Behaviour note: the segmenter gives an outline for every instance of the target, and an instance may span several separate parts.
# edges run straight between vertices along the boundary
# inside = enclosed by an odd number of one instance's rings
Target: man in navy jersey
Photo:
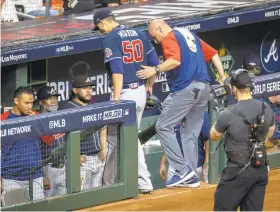
[[[34,168],[40,167],[41,165],[40,138],[32,138],[34,139],[22,140],[18,141],[6,142],[1,144],[1,170],[2,186],[4,191],[8,193],[10,191],[20,189],[26,189],[26,193],[28,193],[29,187],[29,179],[30,175]],[[34,96],[33,92],[30,88],[26,87],[18,87],[14,93],[14,107],[10,110],[2,114],[1,115],[1,121],[9,119],[35,115],[39,113],[33,110],[32,109],[34,100]],[[43,180],[43,172],[41,168],[32,175],[33,181],[33,200],[44,199]]]
[[[106,8],[102,8],[94,14],[94,24],[102,33],[107,34],[103,42],[104,53],[104,62],[109,73],[109,84],[112,89],[111,100],[132,100],[136,102],[136,108],[138,123],[139,127],[146,102],[146,92],[152,94],[152,86],[151,81],[155,81],[156,75],[153,76],[145,82],[136,76],[136,72],[142,68],[142,66],[157,66],[159,63],[157,54],[153,46],[146,36],[142,31],[121,25],[117,22],[111,11]],[[116,168],[117,147],[117,132],[116,128],[108,127],[108,152],[103,181],[105,185],[112,184],[116,175],[115,167]],[[138,187],[140,193],[151,193],[153,187],[150,178],[150,174],[147,168],[145,161],[144,153],[139,140],[138,141]]]
[[[105,126],[98,130],[90,128],[85,129],[81,130],[80,147],[80,151],[81,155],[80,159],[81,169],[81,190],[86,190],[94,188],[102,187],[102,177],[104,169],[104,165],[106,154],[106,136],[107,130]],[[93,88],[94,84],[89,76],[91,69],[87,62],[81,61],[76,61],[71,67],[69,71],[69,75],[71,79],[72,90],[70,99],[59,103],[58,110],[68,109],[73,108],[73,109],[91,104],[91,101],[93,93]]]

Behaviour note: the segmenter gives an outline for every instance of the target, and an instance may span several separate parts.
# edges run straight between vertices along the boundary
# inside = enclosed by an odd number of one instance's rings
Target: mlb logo
[[[108,58],[112,56],[112,50],[110,48],[106,48],[105,51],[105,57]]]

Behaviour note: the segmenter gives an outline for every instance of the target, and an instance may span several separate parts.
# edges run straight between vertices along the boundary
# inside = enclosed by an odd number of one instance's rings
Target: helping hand
[[[165,181],[167,179],[167,175],[165,163],[163,166],[161,163],[159,170],[159,174],[161,178],[161,179]]]
[[[106,150],[101,150],[98,154],[99,159],[102,161],[104,161],[106,158]]]
[[[141,79],[147,79],[151,77],[156,74],[155,68],[153,67],[147,66],[143,66],[142,64],[142,68],[144,69],[137,71],[136,75]]]
[[[81,155],[80,158],[80,165],[82,168],[83,164],[83,163],[87,162],[87,157],[85,155]]]
[[[43,180],[44,191],[45,190],[50,190],[51,188],[51,182],[49,178],[47,177],[46,176]]]

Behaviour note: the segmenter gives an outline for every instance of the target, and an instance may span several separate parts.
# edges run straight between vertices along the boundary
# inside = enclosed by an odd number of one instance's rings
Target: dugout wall
[[[97,33],[91,33],[89,29],[93,27],[92,20],[92,14],[87,13],[79,16],[73,15],[74,19],[46,18],[41,27],[25,27],[35,25],[39,22],[31,21],[3,27],[1,33],[2,37],[1,76],[1,110],[7,109],[12,106],[12,93],[16,87],[23,85],[29,85],[36,90],[44,84],[54,86],[61,95],[60,101],[68,99],[72,84],[68,80],[68,70],[73,63],[80,60],[87,62],[92,68],[91,76],[97,85],[93,98],[93,102],[108,101],[110,92],[107,80],[107,74],[104,69],[101,47],[103,36]],[[247,54],[252,53],[259,55],[262,62],[262,70],[261,75],[266,75],[279,71],[280,60],[277,56],[280,52],[280,35],[279,31],[280,19],[280,5],[279,1],[261,4],[262,3],[250,4],[254,1],[235,1],[240,3],[239,7],[227,5],[228,9],[213,10],[213,14],[209,13],[209,8],[201,14],[193,15],[183,10],[187,15],[180,13],[178,17],[170,20],[170,24],[174,27],[178,26],[187,28],[195,32],[203,39],[218,50],[227,74],[236,68],[241,67],[243,57]],[[146,4],[130,7],[124,6],[115,9],[122,23],[133,24],[137,21],[143,23],[148,19],[160,17],[166,18],[174,14],[179,3],[184,4],[189,1],[154,1],[151,6],[151,1]],[[149,169],[152,175],[152,181],[156,188],[162,188],[163,184],[158,175],[158,166],[161,154],[160,146],[151,146],[144,147]],[[166,78],[163,73],[158,79],[153,91],[162,101],[167,96],[169,91],[166,82]],[[155,109],[144,112],[144,118],[141,124],[143,128],[152,119],[156,119],[160,111]],[[212,64],[209,64],[208,69],[212,83],[217,83],[218,79]],[[164,59],[159,45],[155,45],[160,61]],[[274,154],[274,166],[279,166],[279,156]],[[153,9],[156,7],[161,8],[163,12]],[[61,200],[52,200],[58,204]],[[146,29],[145,23],[141,28]],[[168,6],[170,10],[162,8]],[[167,2],[173,4],[166,6]],[[186,16],[180,19],[180,15]],[[50,21],[53,25],[47,25]]]

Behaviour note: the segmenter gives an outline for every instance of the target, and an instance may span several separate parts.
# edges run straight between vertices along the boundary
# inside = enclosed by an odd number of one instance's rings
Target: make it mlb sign
[[[122,109],[116,109],[118,110],[105,111],[103,115],[103,120],[107,120],[114,119],[122,117],[123,111],[122,113]]]

